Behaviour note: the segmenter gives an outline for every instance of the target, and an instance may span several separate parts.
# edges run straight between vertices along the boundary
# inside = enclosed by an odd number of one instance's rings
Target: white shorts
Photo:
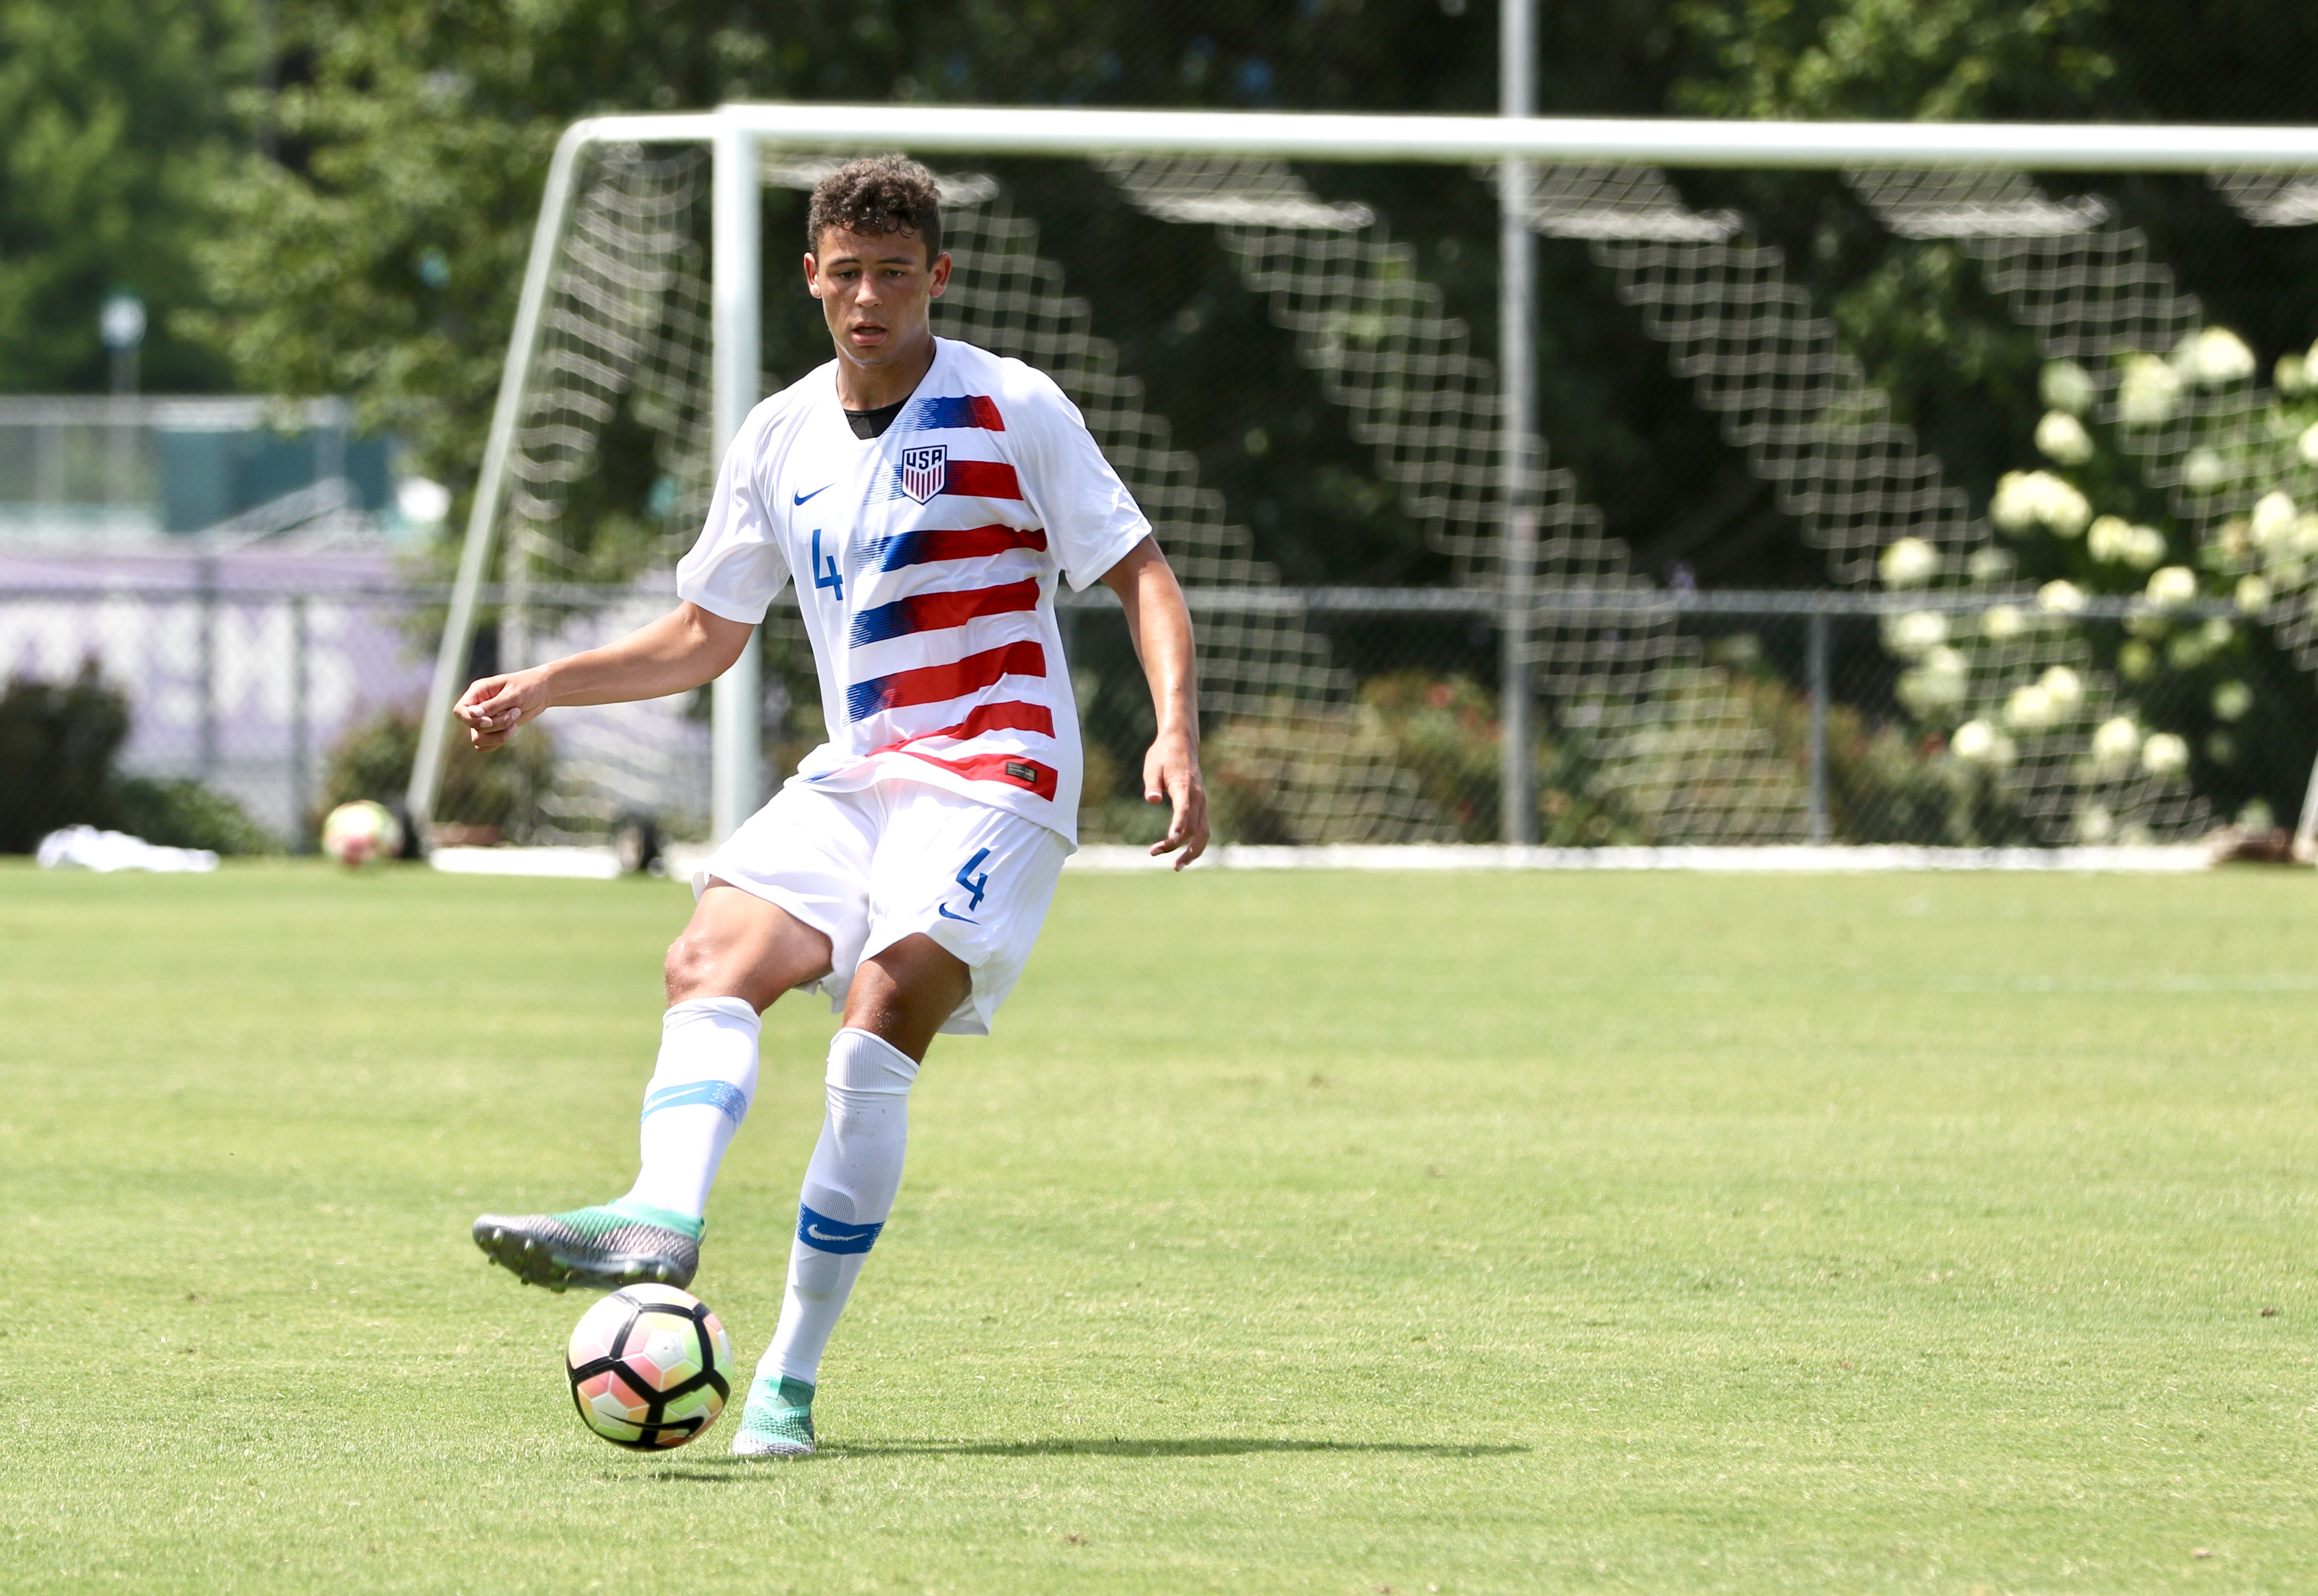
[[[695,897],[719,880],[777,905],[831,939],[833,966],[827,976],[797,990],[826,992],[833,1012],[841,1012],[857,966],[911,934],[923,933],[965,963],[972,973],[972,991],[939,1028],[948,1034],[988,1035],[993,1018],[1020,976],[1044,923],[1069,846],[1060,835],[1037,822],[928,785],[889,776],[857,792],[833,792],[796,785],[785,786],[692,874]]]

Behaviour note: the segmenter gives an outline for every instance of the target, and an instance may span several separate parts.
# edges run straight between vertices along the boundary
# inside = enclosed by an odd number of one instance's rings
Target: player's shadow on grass
[[[1113,1439],[1062,1439],[999,1441],[896,1439],[830,1444],[821,1456],[833,1459],[852,1457],[957,1456],[1005,1457],[1079,1456],[1132,1458],[1196,1458],[1281,1453],[1400,1455],[1412,1457],[1481,1458],[1528,1453],[1532,1448],[1520,1444],[1370,1442],[1263,1438]],[[751,1477],[772,1477],[781,1462],[768,1468],[763,1459],[724,1457],[700,1459],[688,1466],[655,1471],[651,1478],[704,1483],[733,1483]]]

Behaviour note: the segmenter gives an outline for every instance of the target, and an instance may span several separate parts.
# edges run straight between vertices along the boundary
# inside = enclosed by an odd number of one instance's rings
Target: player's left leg
[[[895,793],[894,821],[882,839],[872,882],[873,955],[860,964],[846,996],[845,1022],[831,1048],[825,1124],[804,1182],[781,1320],[752,1385],[732,1450],[743,1456],[803,1455],[815,1448],[811,1409],[822,1357],[870,1250],[885,1227],[899,1188],[906,1143],[907,1097],[937,1030],[982,1035],[1028,962],[1067,849],[1060,838],[1032,822],[932,789],[903,785]]]
[[[858,967],[848,995],[844,1026],[832,1040],[827,1067],[825,1118],[804,1179],[781,1318],[749,1397],[733,1450],[741,1455],[800,1455],[813,1449],[811,1403],[822,1352],[898,1193],[906,1151],[909,1094],[936,1031],[970,994],[973,973],[960,959],[921,934],[905,937]]]

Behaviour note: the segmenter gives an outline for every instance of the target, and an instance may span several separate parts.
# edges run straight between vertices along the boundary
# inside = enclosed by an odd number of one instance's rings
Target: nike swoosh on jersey
[[[793,495],[794,504],[801,505],[826,489],[831,484],[825,484],[809,493]]]
[[[946,905],[938,905],[938,912],[941,917],[970,924],[978,924],[978,921],[961,915],[956,914],[948,910]]]

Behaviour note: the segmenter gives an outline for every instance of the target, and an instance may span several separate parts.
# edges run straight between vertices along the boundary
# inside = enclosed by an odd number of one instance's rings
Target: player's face
[[[803,256],[809,291],[822,303],[824,317],[840,355],[862,368],[881,366],[918,354],[927,343],[929,304],[944,291],[951,272],[951,256],[945,253],[929,262],[922,237],[909,231],[871,236],[832,227],[822,231],[817,250]]]

